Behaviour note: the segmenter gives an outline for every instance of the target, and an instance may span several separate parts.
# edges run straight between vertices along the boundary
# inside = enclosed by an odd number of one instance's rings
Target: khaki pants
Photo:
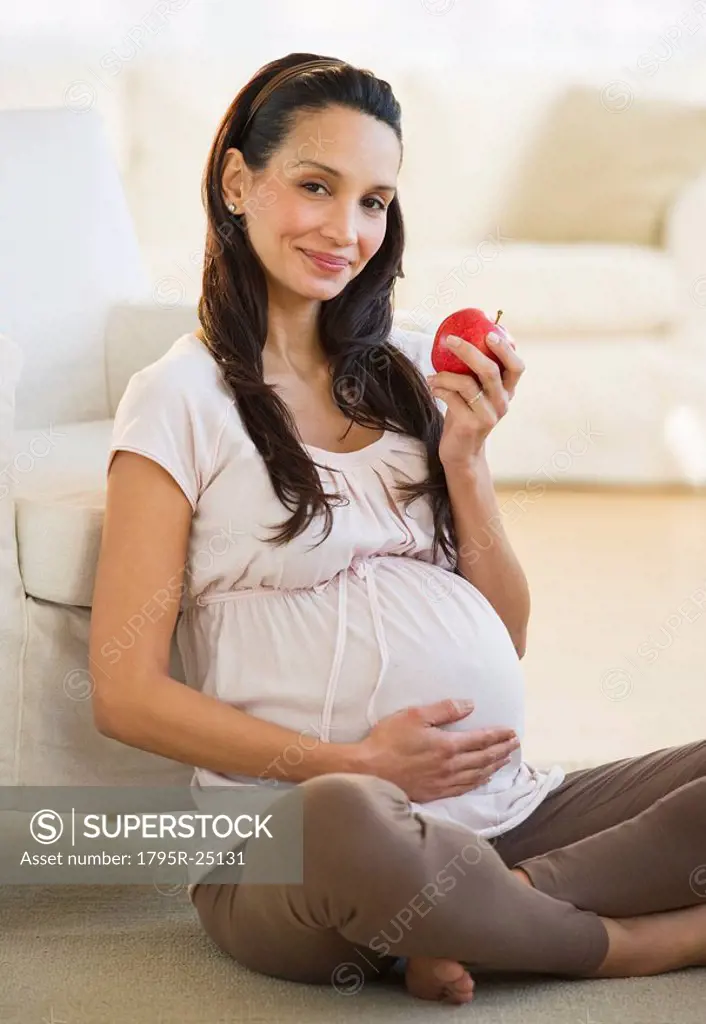
[[[458,959],[474,972],[532,972],[561,976],[591,976],[605,959],[609,938],[600,917],[627,917],[706,903],[706,742],[697,742],[570,773],[523,824],[487,842],[465,828],[412,813],[404,790],[377,777],[339,772],[310,779],[278,799],[288,800],[297,790],[304,809],[304,881],[300,884],[197,884],[191,896],[204,929],[215,943],[242,965],[260,973],[294,981],[349,986],[382,977],[399,958],[420,955]],[[508,869],[521,865],[536,888],[524,885]],[[442,871],[454,884],[441,885]]]

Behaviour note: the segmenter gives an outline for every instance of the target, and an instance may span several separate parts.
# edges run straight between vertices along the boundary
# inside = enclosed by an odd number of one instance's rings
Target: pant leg
[[[659,799],[650,807],[634,817],[572,844],[519,862],[534,884],[540,891],[607,917],[627,917],[683,908],[703,903],[706,898],[706,776],[687,784]]]
[[[281,796],[280,801],[301,800],[304,817],[304,878],[301,884],[198,885],[191,896],[204,927],[221,948],[251,970],[291,980],[342,985],[374,979],[390,967],[395,958],[419,955],[454,958],[476,971],[532,972],[569,976],[591,976],[603,962],[608,950],[608,935],[600,916],[526,886],[509,870],[495,850],[467,828],[414,813],[402,788],[376,777],[350,773],[333,773],[311,779]]]
[[[512,867],[524,860],[570,844],[628,820],[650,807],[658,800],[696,779],[706,777],[706,741],[697,741],[686,745],[662,749],[648,753],[569,773],[562,784],[550,794],[522,824],[492,840],[493,845],[508,866]]]

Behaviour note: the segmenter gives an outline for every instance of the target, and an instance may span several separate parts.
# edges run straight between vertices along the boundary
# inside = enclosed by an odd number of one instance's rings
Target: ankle
[[[647,914],[639,917],[615,919],[600,917],[610,937],[608,953],[596,973],[596,977],[630,977],[654,975],[693,966],[702,966],[706,960],[706,905],[670,911]]]

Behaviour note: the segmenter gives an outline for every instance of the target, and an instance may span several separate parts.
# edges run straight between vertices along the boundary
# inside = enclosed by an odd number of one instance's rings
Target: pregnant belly
[[[375,604],[368,581],[348,573],[347,607],[343,614],[342,651],[331,719],[330,739],[334,742],[357,742],[370,732],[371,724],[405,707],[425,705],[444,699],[473,699],[476,709],[468,716],[443,728],[456,731],[497,726],[513,728],[521,739],[524,728],[524,683],[520,662],[504,624],[485,597],[466,580],[438,566],[408,556],[376,559],[375,581],[383,635],[378,637],[375,626]],[[318,736],[338,642],[340,580],[335,580],[322,592],[273,593],[204,607],[207,619],[201,621],[201,679],[206,681],[204,689],[256,716],[292,729]],[[387,651],[388,663],[380,680],[381,648]]]
[[[383,578],[386,585],[379,588],[386,604],[385,631],[390,651],[390,664],[374,697],[373,708],[377,721],[404,707],[426,705],[444,699],[473,699],[476,709],[465,718],[442,727],[454,731],[500,726],[513,727],[521,737],[524,726],[524,682],[519,659],[506,628],[494,609],[480,592],[466,580],[439,567],[418,562],[416,566],[404,565],[393,567]],[[412,580],[403,589],[398,584],[411,576]]]

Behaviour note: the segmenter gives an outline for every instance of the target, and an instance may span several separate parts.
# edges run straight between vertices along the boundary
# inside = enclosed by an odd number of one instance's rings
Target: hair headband
[[[277,88],[286,82],[297,77],[301,74],[316,70],[328,70],[345,67],[347,63],[339,60],[323,59],[317,59],[299,64],[291,68],[287,68],[280,72],[265,84],[252,102],[248,117],[243,128],[243,133],[248,126],[256,113]]]

